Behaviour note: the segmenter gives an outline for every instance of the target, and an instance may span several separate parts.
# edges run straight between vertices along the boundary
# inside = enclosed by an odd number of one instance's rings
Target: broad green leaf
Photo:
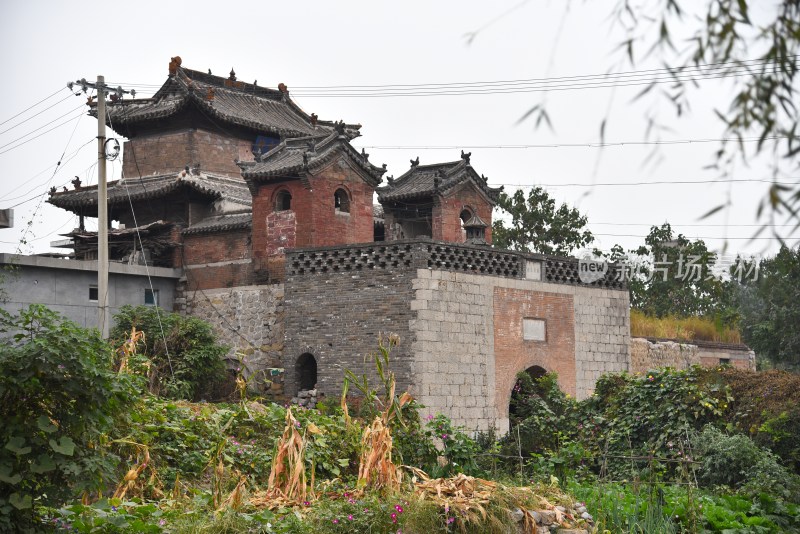
[[[58,443],[54,440],[49,440],[49,444],[54,451],[66,456],[72,456],[74,452],[75,445],[73,441],[70,437],[66,436],[62,436]]]
[[[20,474],[12,475],[12,468],[7,465],[0,465],[0,481],[13,485],[18,484],[22,478]]]
[[[23,455],[31,453],[31,447],[25,447],[25,441],[24,437],[18,436],[12,436],[9,440],[5,446],[6,449],[19,455]]]
[[[46,454],[41,454],[38,458],[37,462],[31,465],[30,470],[34,473],[45,473],[53,470],[56,468],[56,464],[50,456]]]
[[[32,499],[30,495],[24,495],[15,492],[9,496],[9,502],[16,508],[20,510],[32,508]]]
[[[38,428],[47,433],[51,433],[55,432],[58,428],[55,424],[54,425],[48,416],[42,415],[37,420]]]

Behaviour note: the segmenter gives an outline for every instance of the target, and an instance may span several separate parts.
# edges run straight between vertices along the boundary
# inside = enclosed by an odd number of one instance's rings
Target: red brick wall
[[[230,137],[203,130],[186,129],[167,133],[142,135],[124,143],[123,172],[126,177],[144,177],[156,174],[176,173],[184,169],[186,165],[193,166],[199,162],[202,171],[225,175],[236,178],[241,177],[241,171],[234,161],[253,161],[251,150],[253,140]]]
[[[247,260],[250,256],[250,238],[248,228],[226,232],[194,234],[185,235],[182,255],[187,279],[188,290],[220,288],[248,285],[252,283],[252,267],[250,263],[240,263],[236,260]]]
[[[569,295],[495,287],[493,300],[494,314],[494,335],[496,402],[499,417],[504,418],[508,416],[508,406],[517,373],[538,365],[549,372],[557,372],[560,389],[574,396],[576,392],[576,370],[573,296]],[[523,339],[523,318],[544,319],[546,323],[546,341],[527,341]]]
[[[491,244],[491,228],[492,206],[472,184],[466,183],[451,191],[434,206],[433,219],[433,239],[450,242],[463,243],[465,240],[460,213],[467,208],[471,213],[476,214],[489,225],[486,230],[486,241]]]
[[[299,180],[294,180],[261,185],[253,199],[253,255],[262,258],[281,253],[281,248],[317,246],[372,242],[374,235],[372,207],[374,188],[363,180],[359,174],[345,163],[335,162],[308,179],[308,188]],[[289,216],[275,211],[277,193],[284,189],[291,194],[291,210],[294,214],[294,229]],[[350,201],[350,213],[336,212],[333,193],[340,187],[348,193]]]

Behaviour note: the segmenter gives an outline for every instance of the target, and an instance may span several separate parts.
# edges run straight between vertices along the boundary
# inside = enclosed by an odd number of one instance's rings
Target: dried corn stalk
[[[145,334],[141,331],[137,331],[135,325],[131,331],[130,337],[126,340],[118,350],[120,356],[119,373],[126,372],[128,371],[128,359],[137,352],[137,347],[139,343],[145,340]]]
[[[292,414],[290,408],[286,410],[285,429],[278,443],[268,482],[267,497],[282,498],[289,502],[303,502],[308,500],[310,495],[313,499],[313,489],[310,493],[306,481],[306,477],[304,461],[305,443],[297,429],[298,423]]]
[[[235,488],[222,503],[218,506],[216,511],[219,512],[225,509],[239,510],[243,503],[246,495],[247,477],[237,472],[239,480]]]
[[[119,484],[113,496],[113,498],[123,499],[127,493],[135,488],[137,480],[141,474],[146,468],[150,462],[150,457],[148,447],[140,446],[143,453],[143,461],[128,471],[121,482]]]
[[[390,429],[384,423],[381,417],[376,417],[372,424],[364,429],[362,438],[358,480],[359,488],[371,487],[377,489],[385,489],[389,491],[398,491],[402,478],[402,474],[397,466],[392,462],[392,452],[393,444]]]

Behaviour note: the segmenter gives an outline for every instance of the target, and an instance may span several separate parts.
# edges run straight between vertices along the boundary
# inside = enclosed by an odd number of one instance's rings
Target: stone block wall
[[[684,369],[692,365],[715,366],[721,363],[729,363],[738,368],[756,370],[755,353],[744,344],[731,344],[699,341],[687,342],[681,342],[673,340],[640,338],[631,338],[631,372],[643,373],[658,367],[672,367],[678,369]]]
[[[628,291],[544,282],[532,279],[479,275],[420,268],[414,281],[415,298],[410,307],[417,314],[410,327],[416,338],[413,348],[413,365],[414,391],[428,413],[442,412],[469,429],[485,430],[493,426],[502,432],[508,431],[508,406],[517,373],[534,366],[559,373],[559,387],[580,399],[592,394],[597,379],[605,372],[628,370],[629,363],[628,342],[629,336]],[[525,340],[523,319],[544,321],[544,340]]]
[[[272,285],[246,286],[223,289],[210,289],[186,293],[186,312],[210,323],[221,343],[231,347],[227,357],[228,368],[235,368],[239,366],[239,354],[242,357],[246,374],[261,373],[254,381],[263,383],[263,377],[276,383],[278,387],[272,386],[268,392],[272,394],[281,394],[282,374],[262,373],[266,370],[282,368],[281,356],[283,352],[285,336],[284,321],[284,289],[282,283]]]

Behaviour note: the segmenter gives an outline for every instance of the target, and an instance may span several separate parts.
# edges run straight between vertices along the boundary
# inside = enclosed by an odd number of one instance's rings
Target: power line
[[[65,88],[61,88],[53,93],[34,104],[16,114],[0,123],[2,125],[25,113],[26,112],[53,97]]]
[[[728,138],[712,138],[682,139],[647,141],[622,141],[587,143],[562,143],[538,144],[472,145],[360,145],[364,148],[390,150],[446,150],[469,149],[527,149],[560,148],[598,148],[632,146],[671,145],[715,143],[722,142],[758,142],[761,138],[755,137],[741,138],[730,137]],[[763,140],[792,139],[800,139],[796,137],[786,136],[768,136]]]
[[[614,182],[584,183],[549,183],[525,184],[493,183],[493,185],[498,185],[521,188],[546,187],[584,187],[607,186],[638,186],[661,185],[688,185],[711,184],[744,183],[764,183],[780,185],[795,186],[800,185],[800,181],[796,182],[784,182],[753,178],[751,179],[722,179],[700,180],[693,181],[689,180],[665,180],[646,182]]]
[[[63,99],[35,114],[2,131],[0,134],[1,135],[8,132],[29,121],[47,111],[51,109],[69,98],[69,95]],[[63,114],[61,117],[58,117],[52,121],[53,122],[64,116]],[[79,96],[79,93],[77,93],[73,96]],[[82,107],[83,103],[82,105],[78,107]]]
[[[704,236],[690,235],[686,237],[697,239],[731,240],[780,240],[776,237],[761,237],[757,236],[753,237],[736,237],[714,236]],[[632,234],[622,234],[600,233],[591,232],[595,236],[622,237],[627,237],[646,238],[648,235]]]
[[[17,144],[0,152],[0,155],[4,154],[8,152],[26,144],[41,137],[46,134],[67,124],[77,119],[79,120],[84,115],[82,112],[61,123],[27,140]]]
[[[38,184],[23,194],[9,199],[5,197],[18,189],[29,183],[34,179],[55,167],[57,167],[62,163],[61,161],[43,170],[29,178],[13,189],[7,192],[6,196],[0,197],[0,200],[12,201],[28,194],[41,185]],[[75,158],[80,151],[91,143],[95,141],[95,139],[91,139],[72,152],[67,159],[63,161],[64,165]]]

